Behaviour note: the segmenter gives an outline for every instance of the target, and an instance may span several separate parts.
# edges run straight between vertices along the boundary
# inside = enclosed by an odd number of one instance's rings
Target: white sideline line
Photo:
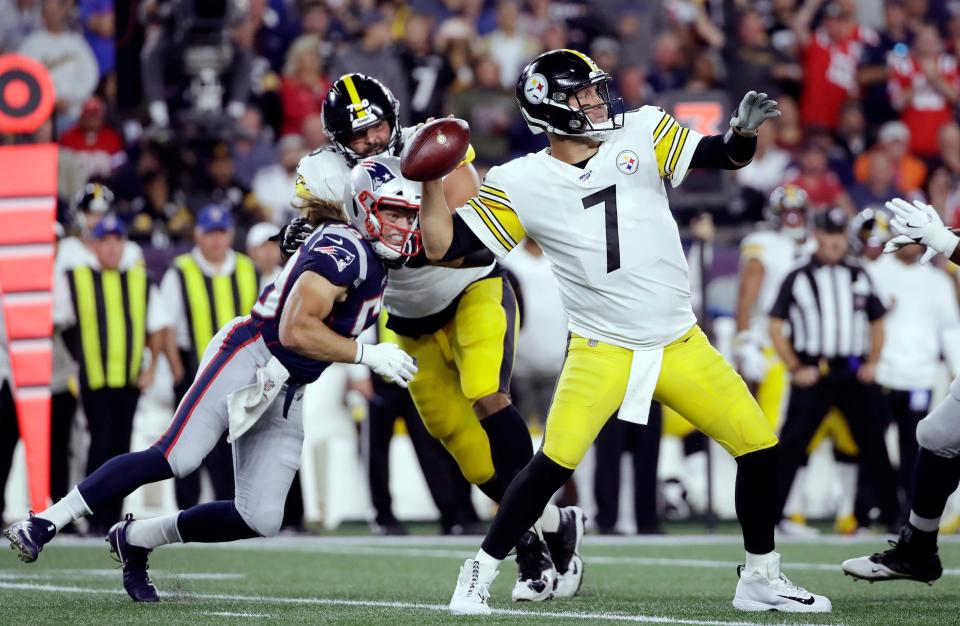
[[[48,571],[22,573],[18,570],[0,569],[0,580],[53,580],[67,578],[105,577],[119,577],[121,573],[120,569],[60,569]],[[162,578],[169,578],[183,580],[237,580],[246,578],[246,574],[213,572],[209,573],[197,573],[193,572],[183,573],[167,570],[151,570],[152,575]]]
[[[273,616],[268,614],[258,613],[237,612],[223,611],[203,611],[199,613],[202,615],[214,616],[231,617],[254,618],[269,618]]]
[[[300,605],[316,605],[370,607],[425,610],[443,612],[448,610],[448,605],[386,601],[333,599],[329,598],[253,596],[230,594],[211,594],[192,593],[188,594],[170,594],[175,599],[192,599],[255,602]],[[492,609],[493,614],[509,616],[565,618],[581,620],[602,621],[619,621],[641,623],[668,624],[681,624],[695,626],[754,626],[758,622],[702,620],[685,619],[655,616],[608,613],[545,611],[527,611],[511,609]],[[122,595],[126,593],[121,590],[46,585],[9,583],[0,582],[0,589],[36,591],[63,593]],[[821,624],[817,625],[791,622],[780,622],[784,626],[832,626]]]

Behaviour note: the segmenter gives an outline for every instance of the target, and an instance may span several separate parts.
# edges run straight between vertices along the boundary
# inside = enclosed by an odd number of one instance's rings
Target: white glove
[[[905,235],[898,235],[886,243],[883,250],[884,253],[891,253],[907,245],[915,245],[916,241]],[[918,262],[924,264],[928,263],[931,259],[937,255],[937,251],[931,247],[925,247],[925,251]]]
[[[744,378],[749,381],[758,383],[765,379],[770,364],[760,347],[746,334],[750,331],[741,331],[734,340],[734,357],[739,371]]]
[[[900,234],[885,245],[884,252],[893,251],[910,242],[925,245],[929,248],[920,262],[925,262],[933,256],[929,249],[949,257],[955,250],[960,240],[955,234],[945,227],[937,211],[931,206],[918,200],[911,203],[899,198],[895,198],[884,205],[895,214],[892,223],[893,229]]]
[[[743,98],[739,104],[736,112],[730,120],[730,126],[744,135],[754,136],[762,123],[769,119],[780,117],[781,113],[777,108],[777,101],[768,99],[767,93],[753,91],[749,91]]]
[[[417,366],[413,359],[394,343],[366,344],[357,342],[357,353],[354,362],[368,366],[372,371],[382,376],[388,381],[406,388],[418,370]]]

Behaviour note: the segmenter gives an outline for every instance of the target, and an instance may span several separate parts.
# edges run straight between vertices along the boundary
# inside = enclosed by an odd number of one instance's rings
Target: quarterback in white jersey
[[[706,136],[681,126],[671,115],[654,106],[623,114],[621,102],[608,95],[610,76],[581,52],[556,49],[541,55],[523,69],[515,90],[522,114],[533,133],[547,133],[549,148],[492,169],[477,194],[452,216],[442,193],[442,181],[424,182],[421,209],[421,233],[428,258],[441,261],[483,246],[504,256],[526,235],[535,239],[552,263],[570,319],[569,348],[546,423],[542,448],[512,482],[478,555],[464,563],[449,607],[454,614],[488,614],[489,586],[512,545],[583,458],[606,421],[618,408],[620,419],[643,421],[653,398],[673,409],[727,449],[738,461],[736,508],[744,533],[746,564],[741,570],[733,605],[744,611],[827,612],[831,601],[792,584],[782,574],[774,543],[777,439],[740,376],[707,341],[691,310],[687,267],[676,223],[670,211],[663,179],[677,187],[692,167],[736,169],[749,163],[755,150],[757,129],[765,120],[779,115],[775,101],[753,91],[744,96],[725,135]]]
[[[389,315],[385,326],[394,332],[401,347],[418,361],[419,373],[408,389],[428,432],[445,446],[458,464],[464,477],[499,503],[511,479],[533,456],[532,442],[524,420],[510,400],[509,389],[519,323],[517,299],[505,273],[488,251],[448,261],[445,267],[429,265],[425,255],[399,254],[384,263],[390,269],[383,303]],[[323,110],[324,128],[333,146],[308,155],[299,163],[294,203],[309,213],[311,204],[341,203],[352,164],[359,158],[381,153],[396,155],[415,129],[398,127],[398,102],[378,80],[361,74],[347,74],[336,80],[326,97]],[[583,569],[577,551],[583,532],[583,514],[579,508],[547,505],[540,535],[530,530],[516,544],[520,574],[512,596],[517,600],[537,601],[572,596],[579,588]],[[462,164],[442,181],[444,197],[453,206],[459,206],[478,193],[478,177],[471,163],[475,155],[471,146]],[[391,174],[385,171],[371,173],[376,181]],[[368,213],[376,219],[376,208]]]

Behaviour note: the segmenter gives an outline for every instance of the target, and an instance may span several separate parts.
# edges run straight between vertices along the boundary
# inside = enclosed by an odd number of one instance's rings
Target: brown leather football
[[[407,179],[420,182],[439,179],[453,171],[465,159],[470,143],[470,132],[468,124],[463,120],[455,118],[441,118],[423,125],[406,143],[400,156],[401,173]]]

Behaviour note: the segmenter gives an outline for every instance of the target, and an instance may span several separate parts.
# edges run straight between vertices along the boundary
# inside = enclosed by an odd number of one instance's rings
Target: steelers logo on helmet
[[[528,77],[524,86],[524,95],[527,100],[533,104],[541,104],[546,98],[549,90],[546,77],[539,73],[533,73]]]

